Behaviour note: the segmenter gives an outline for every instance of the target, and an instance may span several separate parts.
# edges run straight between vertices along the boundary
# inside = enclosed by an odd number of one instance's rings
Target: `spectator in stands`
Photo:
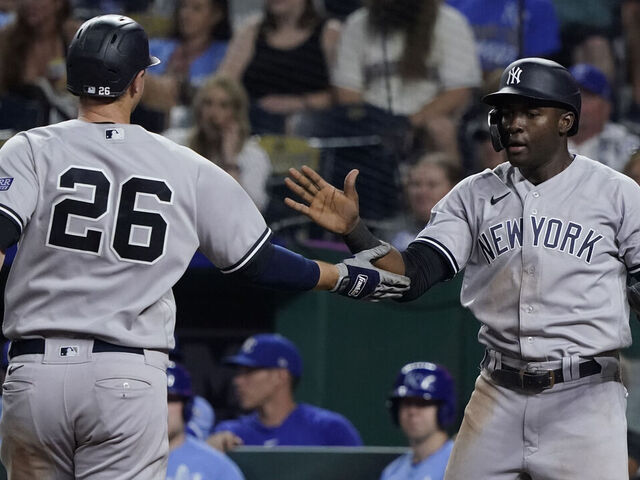
[[[244,477],[237,466],[228,457],[209,446],[204,442],[186,434],[185,427],[192,414],[192,408],[193,395],[190,376],[187,370],[181,365],[171,362],[167,370],[168,390],[168,416],[169,456],[167,470],[167,480],[199,479],[204,480],[222,479],[227,480],[244,480]]]
[[[640,151],[635,151],[631,156],[625,166],[622,172],[633,179],[640,185]]]
[[[228,15],[228,0],[179,0],[176,11],[174,33],[172,38],[150,39],[150,53],[163,60],[154,71],[149,70],[143,103],[148,107],[167,112],[176,105],[190,105],[196,89],[204,83],[208,76],[216,72],[226,53],[231,32]]]
[[[616,79],[616,74],[619,69],[616,65],[613,43],[613,39],[619,35],[619,23],[620,4],[627,0],[554,0],[554,6],[560,25],[562,51],[555,59],[565,66],[580,63],[588,63],[594,65],[605,74],[609,82],[613,83]],[[623,24],[627,20],[622,16]]]
[[[335,48],[339,34],[339,21],[325,19],[316,12],[313,0],[266,0],[263,15],[251,18],[234,36],[221,68],[221,73],[242,82],[247,90],[252,104],[252,124],[254,131],[282,133],[284,129],[284,120],[287,115],[309,109],[322,109],[332,104],[329,80],[329,71],[335,55]]]
[[[633,0],[623,0],[621,7],[621,18],[625,51],[626,70],[631,88],[631,95],[630,104],[623,109],[627,121],[635,133],[640,133],[640,2]]]
[[[9,95],[26,100],[37,102],[42,110],[42,124],[52,123],[67,119],[74,118],[77,107],[73,96],[66,92],[65,55],[67,46],[70,41],[66,26],[69,21],[70,7],[67,0],[21,0],[18,4],[15,20],[0,31],[0,96]]]
[[[15,20],[16,0],[0,0],[0,28],[9,23]]]
[[[577,81],[581,89],[582,103],[579,130],[576,135],[570,138],[568,143],[570,151],[595,159],[621,172],[628,158],[640,145],[640,138],[632,134],[623,125],[610,121],[612,106],[612,91],[605,75],[593,65],[585,64],[580,64],[570,67],[570,71]]]
[[[456,121],[471,99],[472,89],[481,84],[481,73],[472,31],[465,17],[455,9],[436,0],[367,0],[366,5],[349,16],[343,29],[332,79],[340,103],[355,103],[366,102],[395,114],[407,116],[417,131],[426,133],[423,143],[433,149],[457,154],[456,135]]]
[[[455,160],[451,158],[446,154],[438,152],[422,154],[416,162],[408,167],[404,188],[407,207],[405,211],[391,222],[390,228],[380,236],[399,250],[405,250],[407,245],[412,242],[430,218],[432,207],[462,179],[462,173]]]
[[[385,467],[380,480],[404,480],[419,479],[442,480],[453,445],[445,429],[455,421],[456,404],[454,383],[449,373],[441,366],[427,362],[408,363],[400,370],[387,403],[393,422],[402,429],[408,440],[411,450]]]
[[[237,354],[226,359],[227,363],[237,366],[238,370],[234,382],[240,407],[251,413],[238,419],[221,422],[215,429],[216,433],[209,438],[208,443],[222,451],[228,450],[238,445],[252,445],[275,446],[279,445],[318,446],[361,446],[362,442],[358,433],[351,423],[341,415],[315,406],[294,402],[294,390],[302,374],[302,361],[297,348],[292,342],[278,334],[260,334],[248,338]]]
[[[241,84],[234,80],[217,75],[208,80],[197,92],[194,102],[195,127],[187,143],[189,147],[220,166],[235,178],[247,192],[261,211],[264,211],[268,203],[267,182],[271,173],[271,165],[269,157],[254,138],[250,137],[250,129],[248,115],[248,101],[246,93]]]
[[[488,2],[480,2],[476,0],[447,0],[448,4],[456,8],[465,15],[473,29],[483,72],[501,71],[519,57],[542,56],[548,57],[560,49],[560,31],[552,0],[528,0],[524,3],[517,0],[495,0]],[[520,34],[519,25],[521,12],[524,21],[523,50],[519,51]],[[519,11],[521,3],[524,8],[524,12]]]

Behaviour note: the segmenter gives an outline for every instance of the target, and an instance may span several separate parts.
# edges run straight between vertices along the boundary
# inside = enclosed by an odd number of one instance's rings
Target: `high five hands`
[[[345,179],[343,192],[326,182],[316,171],[304,165],[300,171],[294,168],[289,169],[290,178],[285,178],[285,184],[305,203],[297,202],[290,198],[285,198],[285,203],[291,208],[307,216],[320,226],[336,234],[345,235],[351,232],[359,222],[359,209],[358,196],[355,186],[358,170],[351,170]],[[388,298],[399,298],[409,289],[410,281],[409,277],[378,268],[371,263],[385,256],[392,250],[389,244],[383,242],[376,247],[364,250],[336,265],[339,273],[339,279],[332,291],[351,298],[363,298],[372,301]]]

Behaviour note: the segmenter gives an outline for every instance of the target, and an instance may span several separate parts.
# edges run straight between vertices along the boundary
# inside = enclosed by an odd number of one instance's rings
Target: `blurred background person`
[[[596,160],[618,171],[622,171],[629,157],[640,145],[640,137],[633,134],[623,125],[612,121],[611,116],[613,105],[612,90],[606,76],[595,66],[588,64],[576,64],[569,69],[579,85],[581,90],[582,101],[580,123],[578,131],[575,135],[569,138],[568,145],[571,152],[580,154]]]
[[[302,374],[302,360],[296,346],[280,334],[259,334],[248,338],[237,354],[227,358],[226,362],[237,367],[234,385],[240,407],[250,413],[237,419],[224,421],[217,425],[214,434],[208,440],[209,444],[222,451],[226,451],[238,445],[286,446],[362,446],[362,441],[355,427],[340,414],[304,403],[295,403],[294,390]]]
[[[552,0],[493,0],[486,2],[475,0],[447,0],[447,3],[464,14],[473,29],[483,72],[488,73],[497,70],[501,72],[509,64],[521,57],[549,57],[560,49],[560,29]],[[521,18],[524,23],[520,25]]]
[[[457,120],[472,99],[472,89],[481,84],[481,72],[472,31],[465,17],[457,10],[437,0],[365,0],[365,7],[354,12],[347,19],[340,39],[335,69],[331,75],[339,103],[348,104],[365,102],[397,115],[407,116],[420,138],[420,143],[428,148],[449,153],[458,156],[457,139]]]
[[[250,196],[258,208],[262,211],[266,209],[269,199],[267,191],[267,182],[271,174],[271,161],[256,139],[250,135],[249,111],[247,94],[240,83],[232,79],[219,75],[215,75],[207,80],[196,93],[193,104],[193,114],[196,125],[191,129],[171,129],[164,134],[176,142],[187,146],[224,169],[238,181]]]
[[[70,19],[70,6],[67,0],[21,0],[17,5],[17,10],[14,20],[0,29],[0,96],[11,96],[22,100],[35,102],[41,110],[40,123],[31,127],[54,123],[76,117],[77,103],[73,96],[66,91],[66,81],[65,60],[66,50],[75,30],[68,26],[73,23]]]
[[[228,14],[228,0],[180,0],[176,6],[174,31],[172,37],[150,39],[150,53],[160,58],[162,62],[156,71],[149,73],[142,102],[143,106],[164,112],[172,112],[168,126],[187,126],[191,121],[186,107],[190,105],[197,88],[203,84],[207,77],[216,72],[226,53],[231,31]]]
[[[168,416],[169,456],[167,470],[167,480],[220,480],[244,480],[244,476],[235,463],[225,455],[210,447],[206,443],[186,434],[186,425],[192,414],[193,394],[191,384],[191,378],[187,370],[179,364],[172,361],[167,369],[168,393]]]
[[[621,19],[623,24],[627,21],[620,13],[621,5],[627,0],[553,0],[555,10],[560,24],[561,50],[553,59],[566,66],[581,63],[588,63],[594,65],[605,74],[610,83],[614,84],[620,71],[616,51],[620,48],[615,45],[621,33]],[[636,4],[636,0],[630,0]]]
[[[632,154],[627,162],[622,172],[633,179],[640,185],[640,151],[637,151]]]
[[[454,422],[456,414],[456,401],[454,383],[449,373],[441,366],[428,362],[414,362],[406,365],[400,370],[387,403],[393,422],[400,427],[408,439],[410,451],[395,460],[385,468],[379,480],[408,480],[419,479],[442,480],[453,445],[445,429]]]
[[[11,23],[15,18],[15,13],[17,1],[15,0],[0,0],[0,29],[6,24]]]
[[[227,54],[220,69],[221,73],[242,82],[248,93],[251,101],[251,123],[255,133],[284,133],[285,121],[287,115],[309,109],[321,109],[329,106],[332,102],[329,80],[329,73],[335,54],[335,49],[340,29],[339,22],[325,18],[318,13],[312,0],[265,0],[263,14],[249,19],[233,38]]]
[[[443,197],[462,179],[462,172],[455,159],[445,153],[435,152],[420,155],[415,163],[408,166],[404,183],[404,193],[406,204],[405,210],[393,219],[384,231],[379,232],[384,239],[400,250],[404,250],[409,243],[413,241],[429,220],[432,208]]]

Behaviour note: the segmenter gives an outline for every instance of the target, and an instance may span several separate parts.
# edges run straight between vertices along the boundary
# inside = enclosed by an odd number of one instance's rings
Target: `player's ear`
[[[143,92],[144,88],[144,80],[145,70],[141,70],[136,76],[133,81],[130,87],[132,96]]]
[[[575,114],[571,111],[564,111],[560,116],[558,122],[559,133],[562,135],[566,135],[569,132],[575,121]]]

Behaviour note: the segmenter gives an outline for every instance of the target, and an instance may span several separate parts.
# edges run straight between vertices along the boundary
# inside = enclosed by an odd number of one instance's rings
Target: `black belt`
[[[11,358],[22,355],[33,354],[44,354],[45,348],[45,339],[28,339],[22,340],[12,341],[9,351],[9,357]],[[96,353],[105,352],[120,352],[138,354],[143,355],[145,351],[141,348],[116,345],[101,340],[95,339],[93,342],[93,347],[92,352]],[[69,339],[69,344],[73,344],[73,339]]]
[[[563,369],[549,370],[522,370],[503,364],[502,367],[491,372],[491,378],[497,383],[508,388],[516,388],[532,392],[545,390],[565,381],[563,373]],[[579,364],[579,378],[590,376],[602,372],[602,367],[598,362],[592,359]]]

